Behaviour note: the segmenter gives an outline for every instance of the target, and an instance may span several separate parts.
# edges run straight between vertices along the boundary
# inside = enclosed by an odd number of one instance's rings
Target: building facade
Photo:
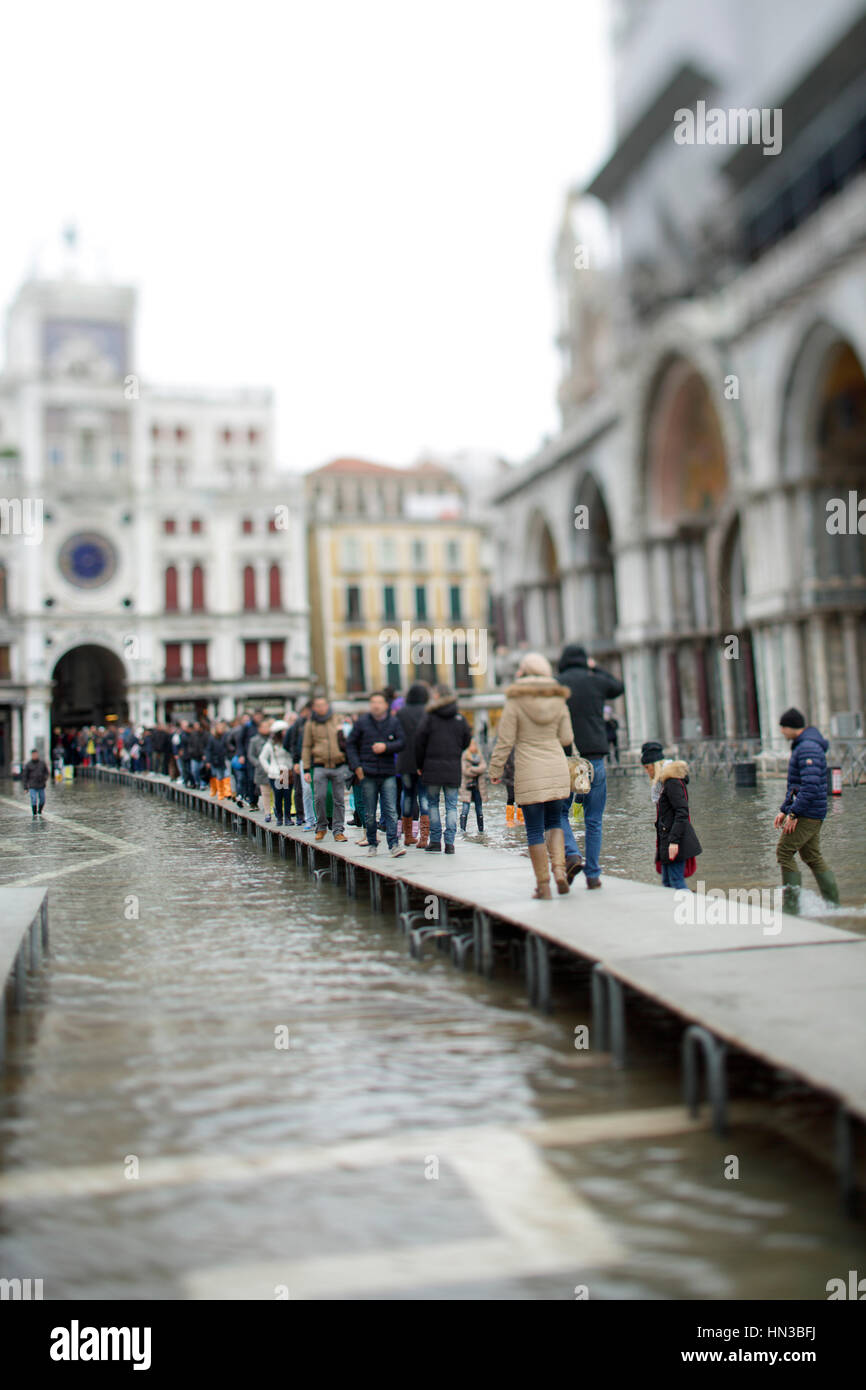
[[[501,637],[512,646],[524,641],[555,654],[563,640],[583,640],[600,661],[623,671],[628,741],[759,737],[767,750],[780,746],[778,716],[793,703],[813,721],[845,737],[862,732],[866,665],[866,16],[861,0],[834,0],[817,10],[804,0],[697,2],[685,9],[669,0],[617,6],[617,147],[590,185],[569,197],[557,243],[556,263],[561,307],[561,431],[497,493]],[[523,564],[506,566],[516,537],[522,537]]]
[[[335,696],[358,696],[386,685],[402,691],[415,679],[444,682],[465,693],[484,690],[490,681],[488,642],[489,564],[482,525],[470,506],[464,487],[449,470],[430,462],[409,468],[395,468],[355,459],[338,459],[305,475],[314,679]]]
[[[0,382],[0,750],[5,766],[34,746],[47,750],[51,728],[129,719],[137,725],[197,712],[227,716],[249,703],[278,706],[307,689],[309,664],[305,537],[301,482],[275,469],[273,400],[268,390],[191,390],[159,388],[140,379],[135,361],[135,292],[83,274],[74,258],[52,275],[27,280],[8,312],[6,362]]]

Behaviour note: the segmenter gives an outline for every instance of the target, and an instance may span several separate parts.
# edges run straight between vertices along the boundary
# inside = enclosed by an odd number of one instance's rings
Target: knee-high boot
[[[799,915],[802,878],[800,873],[795,867],[783,867],[781,871],[783,887],[782,898],[783,912],[793,915]]]
[[[415,844],[413,833],[413,825],[411,816],[402,816],[402,826],[404,838],[404,845],[411,846]]]
[[[561,827],[545,831],[545,839],[553,875],[557,888],[558,893],[565,894],[569,892],[569,884],[566,871],[565,858],[564,833]]]
[[[212,776],[209,780],[209,792],[212,797],[217,797],[219,786],[219,780]]]
[[[529,852],[536,879],[536,887],[533,898],[549,899],[552,897],[549,879],[548,849],[544,843],[537,845],[529,845]]]
[[[829,870],[815,871],[815,876],[817,884],[822,896],[827,903],[836,906],[840,906],[840,895],[835,875]]]
[[[425,850],[429,842],[430,825],[429,816],[422,814],[419,821],[419,838],[417,843],[417,847]]]

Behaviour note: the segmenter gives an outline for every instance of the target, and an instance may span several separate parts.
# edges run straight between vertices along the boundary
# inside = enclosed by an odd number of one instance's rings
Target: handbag
[[[594,775],[594,769],[590,761],[577,755],[578,756],[569,756],[567,759],[572,795],[587,795],[590,791]]]

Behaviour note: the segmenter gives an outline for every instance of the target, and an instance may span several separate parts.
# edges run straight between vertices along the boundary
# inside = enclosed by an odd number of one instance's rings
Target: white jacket
[[[291,755],[282,745],[281,741],[276,744],[269,738],[263,746],[259,755],[259,762],[269,779],[276,781],[281,781],[281,774],[291,772],[293,765]],[[283,775],[282,782],[286,785],[290,784],[290,779]]]

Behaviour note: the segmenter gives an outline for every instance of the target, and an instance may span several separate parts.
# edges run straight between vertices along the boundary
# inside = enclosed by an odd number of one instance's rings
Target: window
[[[450,618],[453,620],[461,620],[461,587],[458,585],[452,585],[449,590],[450,600]]]
[[[411,548],[412,556],[412,564],[413,568],[425,568],[427,564],[427,551],[426,542],[421,539],[413,539]]]
[[[208,656],[207,652],[208,646],[208,642],[193,642],[192,647],[192,675],[195,677],[208,677]]]
[[[349,669],[347,679],[347,693],[359,693],[365,690],[364,668],[364,655],[362,646],[354,644],[348,648]]]
[[[437,680],[436,666],[431,663],[414,662],[414,677],[415,681],[423,681],[432,686],[436,684]]]
[[[187,436],[187,432],[185,428],[181,426],[175,427],[175,437],[177,441],[184,441]]]
[[[176,679],[181,678],[182,674],[181,657],[181,645],[179,642],[165,643],[165,679]]]
[[[401,685],[401,668],[399,663],[388,662],[386,669],[386,684],[395,690],[399,690]]]
[[[246,517],[242,519],[242,534],[253,534],[253,522],[252,518]]]
[[[119,448],[116,448],[112,450],[111,458],[112,464],[115,468],[119,468],[123,466],[125,462],[125,451]]]
[[[168,566],[165,572],[165,611],[174,612],[178,610],[178,578],[176,566]]]
[[[243,571],[243,606],[245,611],[254,611],[256,607],[256,580],[254,567],[250,565],[246,565]]]
[[[456,539],[449,539],[446,544],[446,566],[450,569],[459,569],[461,566],[461,548],[460,541]]]
[[[81,435],[81,463],[83,468],[90,468],[93,466],[95,454],[95,441],[94,432],[90,430],[84,430]]]
[[[63,450],[58,447],[53,447],[48,450],[48,458],[52,467],[58,467],[62,465],[63,461]]]
[[[201,518],[193,518],[190,522],[190,530],[192,534],[201,534],[203,530],[203,524]]]
[[[163,522],[163,530],[165,534],[175,534],[177,528],[175,519],[171,518],[165,518]]]
[[[341,565],[344,570],[357,570],[361,568],[361,550],[359,538],[354,535],[346,535],[342,538],[341,547]]]
[[[230,444],[232,441],[232,433],[230,429],[226,428],[222,432],[222,439],[225,444]]]
[[[7,644],[0,646],[0,680],[7,680],[11,679],[10,648]]]
[[[159,439],[160,431],[158,425],[152,423],[151,430],[151,437],[154,439]]]
[[[383,615],[385,620],[394,620],[396,617],[396,602],[395,587],[392,585],[386,585],[383,589]]]
[[[397,543],[394,537],[389,536],[381,538],[380,547],[380,565],[382,570],[388,572],[398,569]]]
[[[417,619],[427,619],[427,601],[426,586],[418,584],[415,588],[415,615]]]
[[[276,611],[280,610],[282,606],[281,597],[281,571],[279,563],[274,563],[270,566],[269,575],[269,607],[272,611]]]
[[[254,444],[258,442],[259,438],[259,431],[254,428],[249,428],[248,433],[248,440],[250,444]]]
[[[0,612],[6,612],[8,608],[7,577],[7,573],[5,567],[0,564]]]
[[[286,675],[285,645],[285,639],[275,639],[270,641],[270,676]]]
[[[204,572],[201,565],[196,565],[192,567],[191,582],[191,603],[192,611],[199,612],[204,611],[205,607],[204,580]]]
[[[469,666],[465,658],[459,659],[455,656],[453,663],[454,681],[454,690],[473,689],[473,681],[469,670]]]
[[[360,588],[357,586],[348,586],[346,592],[346,620],[350,622],[355,621],[360,621],[361,617],[361,607]]]
[[[244,674],[248,676],[256,676],[260,675],[259,653],[259,645],[258,641],[250,640],[244,641]]]

